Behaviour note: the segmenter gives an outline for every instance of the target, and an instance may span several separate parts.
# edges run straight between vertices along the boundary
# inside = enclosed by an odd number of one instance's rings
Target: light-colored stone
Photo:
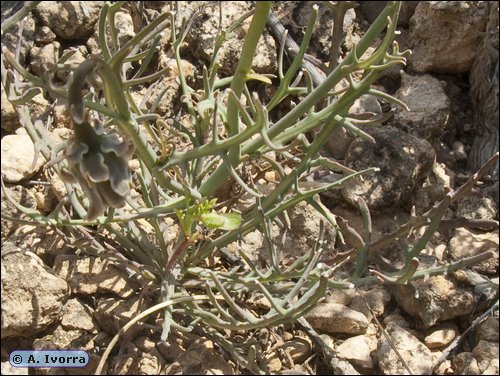
[[[89,362],[85,367],[72,369],[65,374],[87,375],[92,374],[93,375],[101,357],[94,352],[96,346],[93,339],[94,335],[81,330],[66,330],[59,325],[54,331],[41,338],[38,338],[33,341],[33,349],[41,351],[44,350],[81,350],[86,351],[89,355]],[[50,374],[53,369],[45,368],[40,368],[39,370],[40,374]]]
[[[38,4],[34,12],[43,25],[47,26],[58,36],[64,39],[71,40],[84,39],[90,37],[94,31],[94,26],[98,19],[100,11],[104,3],[103,1],[87,1],[83,3],[79,1],[67,1],[63,2],[53,1],[45,1]]]
[[[395,96],[407,104],[410,110],[409,111],[399,108],[394,116],[394,125],[408,133],[412,133],[428,140],[440,137],[447,127],[451,109],[451,103],[440,81],[430,75],[422,75],[414,76],[401,72],[402,80],[400,89],[396,92]]]
[[[35,37],[35,41],[39,44],[47,44],[51,43],[55,40],[57,36],[54,34],[50,28],[46,26],[43,26],[38,29],[36,34]]]
[[[465,228],[457,228],[449,243],[449,255],[453,261],[459,260],[463,258],[474,256],[491,250],[493,256],[488,259],[476,264],[472,265],[471,268],[479,273],[490,275],[498,273],[499,253],[498,254],[499,245],[499,231],[484,233],[475,232]]]
[[[371,320],[373,314],[378,317],[383,314],[385,310],[385,306],[391,301],[391,297],[389,293],[382,286],[378,286],[366,291],[359,291],[359,295],[355,296],[349,307],[362,313],[370,320]]]
[[[74,298],[67,301],[63,308],[62,315],[61,326],[66,330],[84,330],[91,333],[97,332],[97,328],[93,321],[93,309],[86,305],[81,303],[78,299]]]
[[[474,310],[476,304],[474,295],[468,290],[452,283],[450,279],[444,276],[434,276],[425,281],[413,281],[412,284],[391,286],[390,290],[400,306],[408,313],[412,316],[421,320],[425,327],[430,327],[438,322],[448,320],[466,315],[470,313]]]
[[[412,47],[412,54],[409,60],[410,66],[417,72],[449,73],[454,74],[468,72],[471,68],[482,41],[482,34],[485,30],[487,18],[486,4],[470,1],[441,2],[437,1],[420,1],[413,16],[410,20],[410,24]]]
[[[96,293],[112,293],[118,296],[125,298],[134,293],[139,287],[138,283],[131,278],[123,265],[113,263],[107,259],[96,258],[87,256],[80,257],[71,255],[57,255],[54,264],[54,270],[57,275],[66,280],[69,284],[73,293],[92,295]]]
[[[128,12],[124,11],[118,11],[115,16],[115,24],[118,31],[118,37],[120,45],[122,46],[136,35],[134,28],[133,21],[131,16]]]
[[[34,46],[31,48],[30,55],[31,56],[30,65],[31,69],[36,75],[41,76],[46,72],[54,67],[59,57],[60,42],[55,41],[51,43],[43,46],[42,47]]]
[[[337,353],[343,358],[347,359],[353,366],[365,369],[371,369],[375,366],[371,357],[371,352],[375,350],[377,346],[377,340],[373,337],[368,337],[361,335],[349,338],[335,348]]]
[[[351,309],[341,304],[331,303],[326,303],[324,304],[318,304],[315,308],[305,315],[306,320],[310,323],[313,328],[331,334],[337,333],[362,334],[366,332],[369,322],[365,315],[359,312]]]
[[[25,367],[13,367],[8,360],[4,362],[1,362],[1,371],[0,373],[3,375],[25,375],[29,374],[29,368]]]
[[[165,374],[176,374],[173,372],[181,372],[181,374],[206,375],[230,375],[235,373],[233,368],[213,347],[213,343],[205,338],[200,338],[193,343],[189,348],[178,357],[177,361],[167,368]]]
[[[451,324],[442,324],[432,329],[430,333],[425,337],[424,342],[429,349],[433,349],[442,348],[446,346],[454,340],[459,333],[458,329],[455,325]]]
[[[433,360],[431,351],[413,335],[409,332],[396,325],[389,325],[386,329],[391,339],[392,343],[406,363],[413,374],[432,374]],[[385,337],[381,337],[378,355],[378,364],[383,374],[393,374],[406,375],[408,372]]]
[[[35,166],[33,166],[35,151],[34,145],[31,139],[28,135],[6,135],[1,140],[1,150],[2,154],[1,163],[1,170],[5,181],[11,183],[15,183],[33,176],[43,165],[45,161],[44,157],[40,154],[38,155]]]
[[[2,307],[1,338],[24,337],[30,337],[44,330],[60,318],[63,302],[67,299],[68,287],[65,281],[52,273],[36,255],[23,253],[11,243],[7,243],[2,247],[1,278],[1,301]]]

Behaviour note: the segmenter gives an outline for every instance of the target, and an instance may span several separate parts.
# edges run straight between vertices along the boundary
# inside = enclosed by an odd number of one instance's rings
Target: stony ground
[[[469,268],[403,285],[383,284],[357,289],[329,291],[324,300],[300,322],[248,332],[214,332],[198,327],[191,333],[174,332],[167,342],[160,341],[161,322],[151,321],[134,329],[123,338],[110,360],[107,373],[132,374],[247,374],[257,372],[283,374],[434,374],[499,374],[498,303],[498,175],[485,176],[471,193],[451,206],[443,217],[448,220],[436,232],[427,246],[422,263],[439,264],[491,251],[494,256]],[[394,115],[384,126],[368,130],[377,142],[374,146],[344,133],[334,134],[322,153],[356,169],[379,166],[380,173],[324,195],[322,200],[334,214],[362,233],[361,214],[350,204],[355,195],[364,194],[373,216],[374,243],[407,221],[413,206],[417,216],[427,211],[451,190],[455,190],[474,173],[468,157],[477,134],[477,109],[471,99],[469,75],[482,46],[482,39],[490,21],[488,2],[426,2],[406,1],[401,12],[399,44],[414,51],[404,70],[389,70],[376,86],[406,102],[412,111],[394,108]],[[12,368],[7,361],[10,352],[17,349],[83,349],[91,353],[91,363],[83,370],[32,369],[33,374],[69,374],[93,372],[111,338],[132,317],[152,304],[144,279],[133,277],[126,263],[94,257],[69,248],[57,229],[22,225],[2,220],[2,374],[23,374],[28,370]],[[20,57],[34,74],[43,74],[49,65],[70,48],[77,49],[70,62],[79,63],[90,53],[97,53],[95,25],[102,2],[41,3],[25,21]],[[9,193],[20,203],[49,214],[65,194],[56,180],[45,172],[43,157],[34,164],[34,148],[2,86],[2,173]],[[218,2],[183,2],[177,11],[188,19],[196,8],[200,9],[182,51],[187,76],[195,85],[212,53],[218,19]],[[285,244],[284,265],[304,253],[317,238],[320,217],[309,205],[300,204],[290,213],[291,230]],[[368,1],[347,12],[344,22],[344,51],[350,50],[381,9],[380,3]],[[47,137],[64,141],[71,131],[65,104],[53,103],[41,94],[33,97],[32,117],[44,119],[50,113],[55,121]],[[310,11],[310,2],[277,2],[272,9],[294,38],[299,42]],[[129,39],[139,29],[141,11],[153,16],[168,6],[167,2],[143,2],[144,8],[130,4],[118,14],[120,38]],[[308,53],[327,62],[333,16],[329,7],[321,5],[319,19]],[[169,89],[156,110],[170,118],[179,112],[179,84],[173,69],[153,90]],[[268,31],[261,40],[253,69],[258,73],[275,73],[277,42]],[[226,43],[219,54],[222,75],[232,75],[244,35],[243,31]],[[246,235],[245,251],[265,263],[268,259],[263,235],[256,232]],[[362,96],[351,113],[386,113],[388,104]],[[250,2],[224,2],[224,26],[235,20],[252,7]],[[397,266],[396,245],[380,249],[380,258]],[[16,216],[16,210],[5,198],[2,190],[2,213]],[[2,45],[14,51],[15,31],[2,37]],[[166,48],[158,58],[160,68],[174,63]],[[248,301],[255,311],[269,309],[263,302]],[[294,103],[286,103],[271,116],[280,117]],[[348,264],[338,269],[339,279],[347,272]],[[132,94],[142,99],[147,88]],[[331,255],[346,251],[332,246]],[[498,50],[498,15],[495,30]],[[87,236],[95,235],[89,227]]]

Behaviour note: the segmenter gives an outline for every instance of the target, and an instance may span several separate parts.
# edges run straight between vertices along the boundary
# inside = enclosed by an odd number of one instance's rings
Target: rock
[[[46,113],[50,106],[49,102],[45,98],[41,92],[33,97],[30,103],[30,114],[32,121],[34,120],[41,119]]]
[[[79,46],[71,47],[63,51],[62,56],[68,53],[73,52],[73,53],[68,59],[65,64],[77,67],[87,59],[88,51],[87,47],[83,45]],[[61,70],[56,73],[58,78],[63,82],[68,82],[70,75],[70,70]],[[61,106],[68,108],[67,101],[62,105],[56,105]],[[72,126],[67,127],[72,129]],[[54,114],[56,111],[54,107]],[[56,119],[56,123],[58,122]]]
[[[429,140],[438,138],[443,134],[447,127],[451,109],[451,103],[440,81],[428,74],[414,76],[401,72],[401,88],[396,92],[395,96],[407,104],[410,110],[407,111],[399,107],[394,116],[394,125],[408,133],[412,133],[417,135],[422,138]]]
[[[7,132],[13,132],[20,127],[20,124],[17,112],[16,110],[9,100],[5,92],[3,84],[1,87],[1,129]]]
[[[169,59],[165,61],[161,59],[160,69],[169,68],[162,78],[152,85],[152,89],[150,95],[147,99],[147,105],[149,109],[157,99],[158,101],[156,112],[162,115],[166,114],[168,118],[176,115],[171,111],[176,111],[172,104],[179,99],[180,91],[180,83],[178,77],[178,70],[174,59]],[[192,79],[196,71],[195,67],[186,60],[181,60],[181,67],[186,78],[188,80]],[[159,100],[158,99],[161,96]]]
[[[377,346],[377,342],[374,337],[367,337],[363,335],[359,335],[347,339],[342,343],[336,347],[335,351],[339,354],[341,358],[347,359],[354,367],[358,367],[367,370],[371,369],[375,366],[370,355],[372,351],[376,350]]]
[[[206,62],[211,61],[214,51],[214,47],[219,26],[219,3],[214,1],[209,1],[205,2],[198,2],[188,6],[186,5],[180,9],[179,19],[181,19],[183,14],[189,14],[194,10],[193,7],[200,9],[201,13],[195,19],[186,39],[188,47],[196,58]],[[245,35],[246,35],[251,21],[251,17],[249,17],[238,27],[234,31],[234,38],[227,39],[218,52],[219,73],[229,76],[234,74],[242,48]],[[257,46],[253,61],[253,65],[252,69],[257,73],[275,73],[277,68],[276,45],[274,40],[265,30]],[[249,4],[238,2],[225,3],[222,15],[222,30],[226,30],[246,12],[251,9]]]
[[[424,342],[429,349],[433,349],[442,348],[446,346],[452,342],[459,334],[458,329],[455,325],[450,323],[446,324],[442,324],[435,327],[428,333],[424,340]]]
[[[365,333],[369,324],[368,318],[361,313],[346,307],[344,305],[335,303],[324,303],[318,305],[305,315],[306,319],[314,329],[330,334],[337,333],[344,333],[357,335]]]
[[[372,317],[372,312],[376,317],[380,316],[384,313],[386,305],[391,301],[391,295],[387,292],[383,286],[377,286],[367,291],[360,291],[359,295],[355,296],[352,302],[349,306],[349,308],[356,310],[362,313],[371,321]]]
[[[123,375],[127,374],[144,375],[155,375],[162,374],[162,372],[166,366],[166,362],[156,349],[152,349],[147,351],[142,351],[133,345],[129,345],[127,353],[114,358],[112,364],[109,374],[119,374]]]
[[[16,183],[32,176],[37,172],[38,172],[45,162],[44,157],[40,154],[38,155],[35,166],[33,166],[35,151],[33,143],[28,135],[6,135],[1,140],[1,150],[2,154],[1,163],[1,168],[5,182],[12,183]]]
[[[466,315],[472,312],[476,303],[473,295],[469,290],[462,288],[451,282],[450,278],[442,276],[434,276],[425,281],[419,280],[407,285],[396,285],[390,286],[390,291],[399,304],[408,314],[421,320],[425,327],[430,327],[438,322],[448,320]]]
[[[178,372],[182,374],[203,375],[229,375],[234,374],[233,368],[213,347],[213,342],[203,338],[199,338],[183,353],[178,357],[177,361],[168,367],[165,374],[174,374]]]
[[[124,300],[119,300],[116,298],[106,298],[100,299],[94,313],[94,317],[100,328],[113,335],[117,332],[134,317],[142,311],[144,306],[148,307],[149,299],[144,300],[137,294],[133,295]],[[133,331],[140,331],[140,325],[135,325]]]
[[[30,52],[31,59],[30,60],[30,65],[31,69],[36,75],[41,76],[53,68],[56,64],[59,58],[60,43],[56,41],[41,47],[33,46]]]
[[[392,343],[406,363],[412,372],[412,374],[425,374],[429,375],[432,373],[433,359],[431,351],[413,335],[409,332],[396,325],[389,325],[386,329],[391,339]],[[381,337],[378,354],[378,364],[383,374],[393,374],[406,375],[408,372],[392,348],[390,343],[383,337]]]
[[[96,258],[87,256],[80,257],[72,255],[57,255],[54,264],[54,269],[55,273],[66,280],[69,284],[73,293],[92,295],[98,293],[112,293],[123,298],[127,297],[134,293],[139,287],[139,283],[130,276],[123,265],[117,264],[112,262],[107,259]]]
[[[354,141],[349,147],[345,161],[347,166],[358,171],[370,167],[378,167],[381,171],[364,174],[362,178],[353,178],[344,183],[342,187],[342,194],[348,202],[355,203],[358,196],[363,196],[370,210],[375,211],[389,208],[393,209],[398,206],[410,202],[416,183],[430,171],[436,155],[431,145],[426,141],[392,127],[375,128],[370,133],[376,141],[374,144],[360,139]]]
[[[364,1],[359,3],[359,7],[360,11],[364,14],[367,20],[371,23],[375,20],[381,11],[383,10],[387,3],[387,1]],[[398,24],[400,26],[408,26],[411,17],[412,17],[419,2],[420,1],[404,1],[402,3],[400,13],[399,11]]]
[[[131,15],[122,9],[122,10],[116,13],[115,18],[115,25],[118,31],[118,38],[120,46],[122,46],[136,35],[133,22]]]
[[[348,133],[344,127],[338,127],[333,131],[324,145],[324,149],[334,158],[343,160],[349,146],[355,138],[349,133]],[[356,99],[354,103],[349,110],[349,114],[356,114],[371,113],[375,116],[383,113],[381,106],[376,97],[372,95],[366,94]]]
[[[417,6],[414,14],[410,21],[410,28],[411,34],[410,39],[413,43],[412,48],[412,55],[409,59],[409,64],[415,71],[423,73],[427,72],[456,74],[469,72],[480,47],[482,39],[481,35],[484,31],[486,26],[487,14],[485,3],[479,3],[471,1],[443,2],[435,2],[421,1]]]
[[[81,350],[86,351],[89,355],[89,362],[85,367],[70,369],[66,374],[86,375],[93,374],[99,362],[100,358],[94,351],[96,346],[93,340],[94,335],[81,330],[66,330],[59,326],[50,334],[48,334],[41,338],[38,338],[33,341],[33,350]],[[40,368],[39,370],[40,374],[50,374],[53,369],[47,368]]]
[[[6,32],[2,32],[1,39],[2,47],[7,48],[10,52],[15,53],[17,48],[18,43],[20,39],[19,61],[23,66],[27,60],[30,50],[34,44],[35,28],[35,20],[31,14],[27,14],[24,20],[21,20]],[[19,28],[22,24],[23,31],[22,38],[19,38]],[[4,9],[2,6],[2,13]]]
[[[489,374],[491,373],[485,373],[486,369],[493,372],[490,374],[499,374],[499,346],[498,342],[489,342],[481,339],[472,352],[477,360],[479,370],[483,374]]]
[[[97,328],[93,321],[93,312],[94,310],[87,305],[82,304],[78,299],[74,298],[67,301],[63,308],[62,315],[61,326],[66,330],[82,330],[86,331],[90,333],[97,333]]]
[[[489,251],[493,252],[493,257],[471,266],[472,269],[479,273],[490,275],[498,273],[499,253],[498,254],[499,245],[499,235],[498,231],[485,233],[481,233],[463,228],[457,228],[454,232],[454,236],[450,239],[449,246],[449,255],[452,260],[455,261]]]
[[[498,211],[496,205],[494,201],[488,197],[481,197],[469,195],[462,198],[457,202],[456,216],[457,218],[478,219],[494,219],[498,218]]]
[[[37,31],[35,37],[35,42],[38,44],[48,44],[54,42],[57,36],[54,34],[50,28],[46,26],[41,26]]]
[[[9,202],[5,196],[4,190],[2,188],[1,195],[1,207],[2,211],[1,230],[2,243],[10,234],[14,230],[18,228],[19,225],[7,219],[7,217],[20,218],[29,219],[26,215],[20,211],[10,202]],[[32,192],[22,186],[15,186],[7,187],[8,193],[14,201],[27,208],[32,209],[36,208],[36,203],[35,198]]]
[[[294,363],[297,364],[303,364],[312,354],[312,343],[310,339],[306,337],[298,337],[296,336],[290,340],[285,342],[282,348],[291,356]]]
[[[305,202],[300,202],[289,211],[289,215],[291,227],[288,232],[283,251],[284,257],[297,257],[303,255],[313,248],[318,239],[320,227],[320,222],[325,220],[321,214],[309,204]],[[324,235],[325,245],[325,251],[333,251],[335,246],[336,232],[330,225],[325,224],[325,231]]]
[[[55,275],[45,266],[39,258],[32,254],[23,253],[11,243],[7,243],[2,247],[1,280],[1,301],[2,305],[1,338],[24,337],[30,337],[46,329],[60,318],[63,302],[67,299],[68,287],[65,281]]]
[[[84,3],[77,1],[55,2],[57,1],[46,1],[38,4],[35,9],[35,14],[42,24],[49,27],[59,37],[68,40],[76,40],[89,38],[93,34],[94,26],[98,19],[100,11],[104,3],[103,1],[87,1]]]
[[[488,316],[476,329],[476,342],[483,340],[493,342],[499,342],[499,322],[498,318],[492,316]]]
[[[496,368],[493,372],[493,374],[498,374],[498,362],[499,348],[498,342],[492,342],[480,340],[472,352],[477,360],[477,364],[481,373],[485,374],[485,370],[494,368],[495,366],[491,361],[496,361]]]
[[[499,2],[486,2],[488,15],[486,32],[479,34],[481,39],[478,49],[479,49],[469,75],[470,85],[470,96],[474,111],[472,126],[474,138],[468,158],[468,165],[469,171],[475,172],[492,156],[499,151],[498,141],[500,131],[498,126],[499,120],[499,106],[498,102],[499,90]],[[491,173],[493,182],[492,197],[496,199],[498,208],[499,185],[498,178],[499,166],[498,159]]]
[[[14,367],[10,364],[9,360],[1,363],[1,371],[0,373],[3,375],[25,375],[29,374],[29,368],[25,367]]]
[[[437,203],[443,199],[448,191],[454,188],[455,184],[455,174],[442,163],[435,162],[432,167],[432,173],[428,174],[428,175],[420,188],[415,192],[415,209],[417,214],[421,214],[424,213]]]
[[[479,369],[477,361],[473,353],[469,352],[464,352],[457,354],[452,360],[452,367],[454,371],[454,374],[461,375],[480,375],[481,373]]]

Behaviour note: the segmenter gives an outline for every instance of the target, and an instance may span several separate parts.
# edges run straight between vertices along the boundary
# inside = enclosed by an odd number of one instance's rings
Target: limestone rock
[[[432,374],[433,359],[431,351],[413,335],[409,332],[396,325],[391,325],[386,328],[393,344],[412,372],[412,374]],[[393,374],[406,375],[408,372],[401,362],[388,341],[383,337],[381,337],[378,355],[378,364],[383,374]]]
[[[45,161],[42,155],[38,155],[35,167],[33,167],[35,152],[33,143],[28,135],[7,135],[1,139],[1,150],[2,154],[1,163],[1,167],[2,173],[6,182],[15,183],[30,177],[32,176],[41,168]]]
[[[455,325],[451,324],[443,324],[437,326],[432,329],[430,333],[425,337],[424,342],[429,349],[443,348],[453,341],[458,334],[459,334],[458,329]]]
[[[372,351],[376,350],[377,346],[377,340],[373,337],[369,337],[362,335],[347,338],[343,343],[342,343],[335,348],[336,352],[343,358],[347,359],[354,367],[358,367],[364,369],[372,369],[374,365],[371,355]]]
[[[68,281],[73,293],[77,293],[90,295],[97,293],[111,293],[124,298],[129,296],[135,292],[139,286],[137,282],[131,279],[124,267],[107,260],[108,259],[95,258],[87,256],[81,257],[70,255],[57,255],[54,264],[54,271],[62,278]]]
[[[414,14],[410,21],[411,40],[413,41],[412,49],[413,53],[409,60],[410,66],[417,72],[448,73],[453,74],[469,72],[480,47],[482,39],[481,33],[485,31],[487,16],[485,4],[472,1],[441,2],[437,1],[421,1],[417,6]]]
[[[97,328],[93,321],[93,312],[94,310],[87,305],[82,304],[78,299],[74,298],[67,301],[63,308],[62,312],[62,316],[61,325],[65,330],[84,330],[91,333],[97,332]]]
[[[67,40],[75,40],[88,38],[93,34],[94,26],[98,19],[100,11],[104,3],[103,1],[88,1],[84,2],[76,1],[67,1],[63,2],[53,1],[45,1],[38,4],[35,9],[35,13],[37,17],[43,25],[50,27],[53,32],[58,36]]]
[[[310,323],[312,327],[323,332],[331,334],[336,333],[361,334],[365,333],[368,327],[369,323],[368,319],[361,313],[346,307],[344,305],[335,303],[327,303],[325,304],[319,304],[308,313],[305,316],[306,320]]]
[[[471,266],[471,268],[479,273],[488,274],[486,275],[496,274],[498,270],[499,256],[498,250],[499,248],[499,235],[498,231],[483,233],[472,231],[465,228],[455,228],[454,236],[450,239],[449,246],[449,255],[453,261],[459,260],[466,257],[470,257],[475,255],[489,251],[493,251],[493,257]]]
[[[44,330],[60,318],[63,302],[67,299],[68,287],[65,281],[52,273],[35,255],[23,253],[16,247],[10,243],[11,251],[2,250],[1,277],[1,301],[2,305],[1,338],[18,337],[29,337]],[[3,248],[7,247],[8,242]]]
[[[182,12],[193,12],[192,6],[200,9],[201,13],[194,21],[186,40],[195,57],[203,61],[207,62],[211,60],[214,49],[215,42],[219,25],[219,3],[214,1],[208,2],[196,2],[191,5],[184,6],[179,10]],[[247,18],[234,32],[234,37],[226,41],[218,52],[219,71],[223,74],[228,75],[233,75],[236,68],[242,48],[244,37],[247,33],[251,18]],[[265,31],[257,46],[253,62],[253,70],[257,73],[275,73],[277,68],[276,48],[274,39]],[[222,30],[226,29],[250,9],[248,4],[241,2],[224,3],[224,10],[222,16]],[[179,19],[183,16],[181,13]]]

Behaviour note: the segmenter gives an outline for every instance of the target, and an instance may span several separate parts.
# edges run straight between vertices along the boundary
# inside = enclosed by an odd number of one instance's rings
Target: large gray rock
[[[486,2],[468,1],[421,1],[417,6],[414,14],[410,21],[411,40],[413,44],[411,48],[413,53],[409,60],[409,64],[415,71],[423,73],[427,72],[456,74],[469,72],[480,47],[482,39],[482,34],[485,30],[487,17]]]
[[[401,86],[395,96],[407,104],[410,110],[406,111],[400,108],[395,114],[394,119],[394,125],[408,133],[412,133],[428,140],[434,138],[438,138],[443,134],[447,127],[451,109],[451,104],[450,100],[447,96],[440,81],[430,75],[420,75],[414,76],[401,72]]]
[[[417,183],[431,170],[435,157],[435,152],[429,142],[395,128],[386,126],[377,128],[369,132],[377,142],[373,143],[359,139],[353,142],[349,147],[346,158],[346,165],[358,171],[371,167],[378,167],[381,171],[366,174],[362,178],[355,178],[348,181],[343,185],[342,194],[348,202],[355,203],[358,196],[362,196],[371,210],[378,210],[411,204],[411,198]]]

